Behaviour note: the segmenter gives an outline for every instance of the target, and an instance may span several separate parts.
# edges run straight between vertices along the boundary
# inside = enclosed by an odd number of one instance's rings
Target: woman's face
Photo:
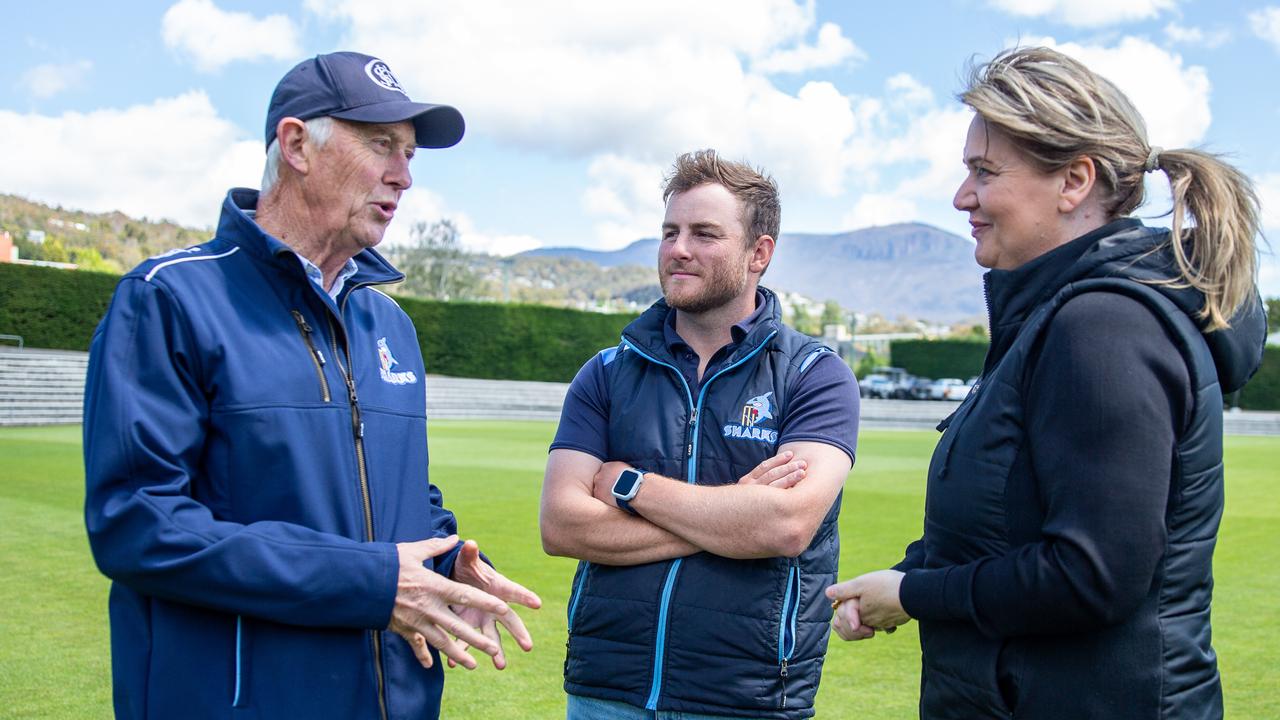
[[[1014,269],[1065,242],[1062,209],[1063,173],[1043,173],[998,129],[989,126],[976,115],[969,128],[963,155],[968,174],[953,198],[953,206],[968,214],[976,244],[975,259],[980,266],[997,269]]]

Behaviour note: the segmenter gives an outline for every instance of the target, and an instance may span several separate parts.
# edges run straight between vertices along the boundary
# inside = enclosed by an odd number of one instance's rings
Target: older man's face
[[[335,120],[333,133],[326,144],[317,152],[315,166],[308,174],[305,191],[309,211],[316,224],[312,229],[352,255],[379,243],[393,217],[402,193],[412,185],[409,162],[416,150],[414,125],[408,121],[392,124],[369,124]]]

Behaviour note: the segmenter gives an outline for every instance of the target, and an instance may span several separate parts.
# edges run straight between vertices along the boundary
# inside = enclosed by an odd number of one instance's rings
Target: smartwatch
[[[619,508],[633,515],[639,515],[629,503],[636,495],[642,483],[645,471],[635,468],[627,468],[620,473],[613,486],[612,493]]]

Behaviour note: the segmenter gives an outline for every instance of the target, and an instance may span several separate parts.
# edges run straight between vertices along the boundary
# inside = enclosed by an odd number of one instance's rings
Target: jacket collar
[[[263,261],[296,270],[299,277],[306,279],[296,253],[291,247],[263,230],[248,213],[256,208],[260,191],[246,188],[232,188],[224,200],[217,231],[218,237],[224,238]],[[404,275],[373,249],[364,249],[353,258],[357,266],[357,272],[346,282],[346,287],[352,288],[358,285],[392,283],[404,280]],[[280,261],[287,256],[287,262]]]
[[[734,326],[733,336],[738,345],[727,363],[731,364],[761,344],[781,326],[781,307],[776,295],[768,289],[760,285],[757,289],[758,306],[751,318]],[[622,334],[624,339],[654,358],[671,364],[675,362],[666,341],[665,330],[669,316],[673,311],[664,299],[659,299],[637,319],[625,327]],[[746,331],[739,341],[740,331]]]

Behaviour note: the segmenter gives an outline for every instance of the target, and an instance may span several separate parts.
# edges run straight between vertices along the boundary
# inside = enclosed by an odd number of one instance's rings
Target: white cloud
[[[98,212],[119,210],[131,215],[171,219],[192,226],[212,226],[227,188],[235,185],[258,186],[265,152],[259,140],[247,140],[238,128],[218,115],[204,92],[193,92],[123,109],[107,109],[51,116],[0,111],[0,183],[0,187],[32,199]]]
[[[92,68],[92,62],[85,60],[59,64],[41,64],[27,70],[19,80],[19,85],[27,90],[29,94],[38,99],[46,99],[79,84]]]
[[[1211,122],[1210,99],[1211,86],[1205,68],[1198,66],[1184,66],[1180,55],[1165,50],[1144,39],[1124,36],[1115,46],[1084,45],[1073,43],[1057,43],[1051,38],[1043,39],[1043,43],[1077,59],[1114,83],[1129,97],[1146,121],[1151,144],[1170,148],[1191,146],[1203,140]]]
[[[1047,17],[1055,21],[1078,27],[1097,27],[1153,18],[1162,12],[1176,8],[1179,0],[987,0],[991,6],[1011,14],[1024,17]]]
[[[919,216],[917,204],[912,199],[896,193],[868,193],[861,196],[851,209],[842,219],[841,229],[860,229],[868,227],[915,221]]]
[[[1280,6],[1267,6],[1248,15],[1251,28],[1256,35],[1271,44],[1280,53]]]
[[[301,53],[298,30],[291,19],[284,15],[275,14],[259,19],[248,13],[223,11],[210,0],[181,0],[166,11],[162,20],[162,34],[166,46],[190,56],[199,70],[207,72],[215,71],[234,61],[267,58],[286,60],[298,57]]]
[[[388,5],[367,0],[312,0],[311,7],[323,16],[350,25],[347,45],[378,49],[416,98],[454,103],[467,115],[470,131],[521,149],[583,159],[610,152],[648,163],[664,164],[681,151],[711,146],[733,156],[746,156],[774,170],[782,161],[798,167],[803,159],[826,166],[841,162],[850,106],[830,85],[825,90],[812,83],[795,94],[782,91],[751,66],[778,51],[804,44],[815,31],[812,6],[783,0],[688,2],[677,0],[625,3],[504,3],[492,0],[458,3]],[[838,185],[840,172],[806,165],[794,178],[796,186],[829,192]],[[839,28],[819,33],[815,48],[830,47]]]
[[[664,207],[661,196],[664,167],[658,164],[641,162],[614,154],[603,154],[592,160],[588,170],[591,185],[583,194],[582,205],[585,212],[594,218],[597,246],[602,249],[614,249],[622,247],[640,238],[657,236],[662,222]]]
[[[1175,22],[1169,22],[1164,29],[1164,33],[1167,39],[1172,43],[1203,47],[1212,49],[1221,46],[1231,39],[1231,33],[1227,30],[1223,29],[1207,32],[1199,28],[1182,26]]]
[[[839,26],[832,23],[824,23],[819,30],[817,45],[801,44],[792,49],[776,50],[752,64],[752,69],[765,74],[776,73],[798,73],[837,65],[848,60],[863,60],[867,56],[854,43],[843,35]]]
[[[664,168],[681,152],[710,147],[731,158],[745,158],[768,169],[788,192],[836,196],[870,164],[866,102],[843,95],[828,82],[806,82],[796,90],[779,88],[767,73],[818,67],[855,59],[860,53],[835,24],[818,27],[811,2],[784,0],[710,0],[693,4],[679,0],[595,4],[561,0],[527,4],[479,0],[466,3],[380,3],[369,0],[308,0],[308,7],[321,17],[350,27],[344,45],[377,49],[416,99],[453,103],[467,116],[469,132],[505,147],[587,162],[622,159],[636,167]],[[584,200],[596,215],[597,245],[614,246],[654,232],[653,198],[661,196],[655,187],[643,194],[620,191],[627,179],[595,176]]]

